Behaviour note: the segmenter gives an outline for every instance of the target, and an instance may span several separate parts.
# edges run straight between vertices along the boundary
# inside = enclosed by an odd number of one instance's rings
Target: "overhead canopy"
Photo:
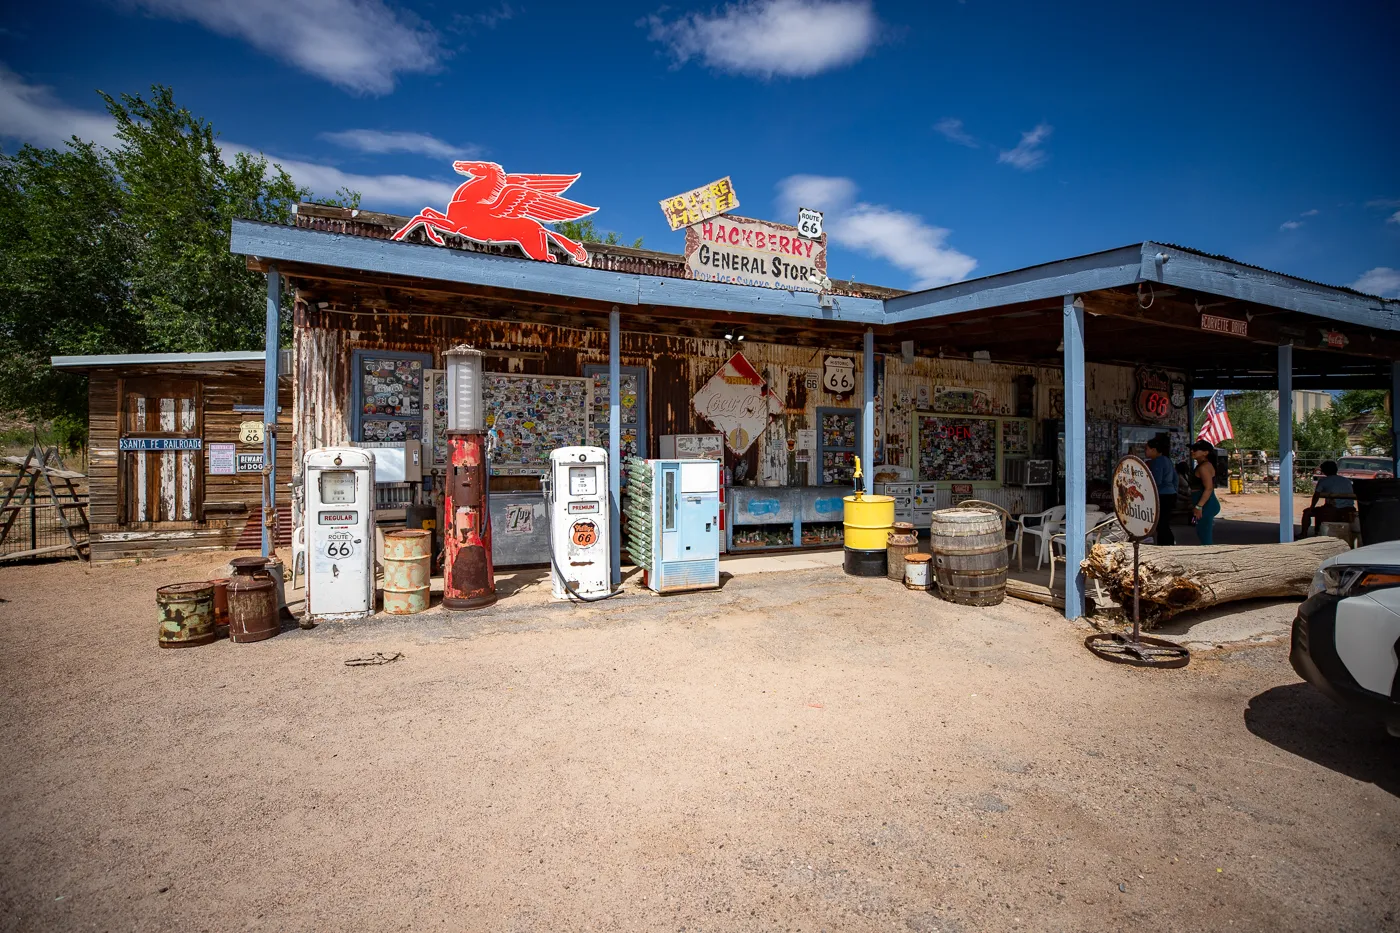
[[[464,242],[455,249],[387,239],[398,218],[306,206],[294,226],[235,221],[231,247],[258,269],[273,263],[325,305],[358,315],[389,311],[600,328],[612,307],[621,308],[627,326],[683,336],[716,337],[741,326],[750,338],[801,345],[844,345],[869,328],[883,352],[898,352],[902,341],[913,340],[918,354],[964,357],[984,350],[992,359],[1059,365],[1064,297],[1080,296],[1086,309],[1086,358],[1102,362],[1153,363],[1194,372],[1197,387],[1274,387],[1278,345],[1294,345],[1294,385],[1299,388],[1389,387],[1392,362],[1400,357],[1400,303],[1315,283],[1187,249],[1152,241],[913,293],[840,283],[830,295],[687,280],[681,256],[590,244],[602,257],[602,268],[524,260]]]

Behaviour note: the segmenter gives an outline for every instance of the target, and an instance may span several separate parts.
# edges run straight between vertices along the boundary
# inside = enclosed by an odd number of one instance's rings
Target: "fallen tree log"
[[[1140,592],[1143,625],[1150,627],[1182,612],[1252,598],[1304,596],[1316,570],[1323,560],[1349,550],[1345,543],[1332,537],[1316,537],[1289,544],[1190,546],[1163,547],[1143,544],[1140,549]],[[1094,545],[1081,566],[1086,574],[1099,580],[1113,597],[1131,614],[1133,591],[1133,550],[1131,542]]]

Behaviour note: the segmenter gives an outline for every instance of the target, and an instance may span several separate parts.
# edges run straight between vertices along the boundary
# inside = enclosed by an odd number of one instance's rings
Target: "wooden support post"
[[[613,306],[609,314],[609,418],[608,459],[611,518],[610,522],[611,584],[615,588],[621,584],[621,430],[620,379],[620,312],[617,306]]]
[[[1280,470],[1279,484],[1280,508],[1280,524],[1279,539],[1282,544],[1294,541],[1294,480],[1292,366],[1292,344],[1281,344],[1278,348],[1278,410]]]
[[[863,377],[863,397],[864,401],[862,455],[864,461],[865,493],[874,494],[875,459],[875,373],[874,330],[868,328],[864,336]],[[794,543],[801,545],[800,540]]]
[[[1063,307],[1065,457],[1066,479],[1066,527],[1065,618],[1073,620],[1083,615],[1083,597],[1081,564],[1085,557],[1087,478],[1086,437],[1086,389],[1084,347],[1084,321],[1083,302],[1074,295],[1066,295]]]
[[[277,423],[278,360],[280,344],[280,277],[275,264],[269,266],[267,276],[265,336],[264,405],[264,462],[261,552],[263,556],[271,556],[275,548],[273,525],[276,514],[276,482],[275,469],[276,447],[275,427]]]

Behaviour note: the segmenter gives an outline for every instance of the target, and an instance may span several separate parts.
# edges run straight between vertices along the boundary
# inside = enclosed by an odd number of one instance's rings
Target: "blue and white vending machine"
[[[638,491],[650,491],[650,533],[635,536],[633,540],[647,546],[647,587],[658,593],[719,587],[721,462],[706,459],[646,460],[650,470],[649,481],[639,475]]]

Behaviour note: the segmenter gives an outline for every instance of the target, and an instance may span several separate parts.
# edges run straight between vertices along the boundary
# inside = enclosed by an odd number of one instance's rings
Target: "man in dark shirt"
[[[1170,443],[1168,434],[1160,434],[1148,441],[1145,448],[1148,466],[1156,482],[1160,499],[1158,523],[1154,533],[1155,543],[1166,546],[1176,544],[1170,521],[1175,508],[1178,490],[1175,464],[1168,458]]]

